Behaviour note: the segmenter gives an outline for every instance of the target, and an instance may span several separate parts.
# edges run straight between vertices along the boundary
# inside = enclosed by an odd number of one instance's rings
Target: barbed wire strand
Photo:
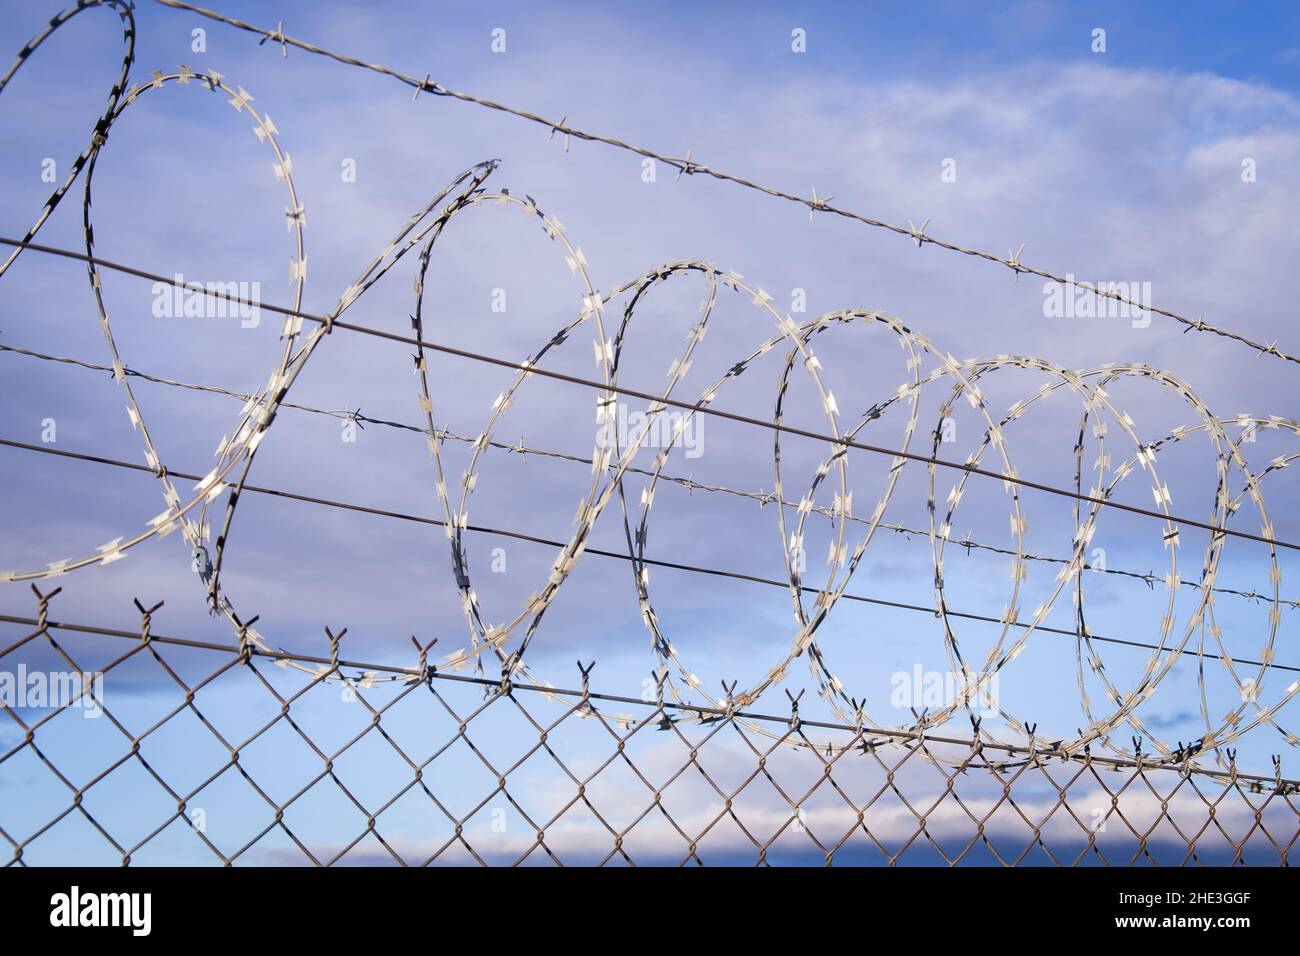
[[[689,491],[729,495],[753,501],[761,507],[771,504],[794,509],[800,503],[784,499],[777,501],[773,493],[761,490],[749,490],[697,480],[693,476],[659,473],[658,480],[678,485]],[[430,436],[428,429],[419,425],[377,417],[350,408],[330,409],[284,400],[282,407],[329,418]],[[256,395],[215,385],[189,382],[160,376],[124,365],[126,375],[164,386],[219,395],[244,402],[256,399]],[[513,444],[493,439],[487,446],[524,458],[537,457],[590,466],[594,460],[589,456],[524,444],[523,440]],[[114,373],[113,367],[66,356],[57,356],[1,342],[0,351],[93,371]],[[1253,603],[1267,598],[1261,593],[1180,578],[1178,586],[1242,598]],[[1145,572],[1090,564],[1085,567],[1088,572],[1135,579],[1152,586],[1163,579],[1152,571]],[[1016,552],[1008,548],[975,540],[968,536],[951,539],[953,544],[966,551],[983,551],[1002,556],[1016,557]],[[906,540],[929,535],[929,530],[883,521],[879,528],[901,535]],[[1279,420],[1243,415],[1221,423],[1254,426],[1276,426]],[[474,444],[476,439],[439,426],[432,437],[464,444]],[[1071,563],[1069,558],[1025,552],[1020,556],[1026,561],[1065,565]],[[812,511],[828,519],[838,515],[834,508],[815,506]],[[852,523],[869,524],[868,519],[851,512],[843,517]],[[653,476],[653,471],[632,465],[627,472],[641,476]],[[1291,609],[1300,609],[1300,599],[1286,598],[1280,601]],[[1288,422],[1290,426],[1300,431],[1300,423]]]
[[[1178,321],[1186,331],[1207,332],[1245,345],[1257,352],[1300,365],[1300,357],[1279,349],[1276,342],[1262,342],[1205,321],[1203,315],[1193,319],[1179,313],[1136,300],[1105,284],[1076,279],[1072,273],[1061,275],[1022,263],[1018,253],[1001,256],[934,237],[912,225],[905,227],[833,205],[826,198],[806,197],[723,171],[686,157],[680,158],[569,125],[564,118],[557,121],[489,99],[451,89],[433,81],[332,51],[285,34],[281,26],[275,32],[181,0],[156,0],[164,6],[190,12],[262,37],[262,41],[273,40],[283,48],[290,46],[345,64],[394,78],[419,92],[428,92],[527,120],[567,138],[572,138],[606,145],[661,162],[688,175],[700,174],[806,207],[810,213],[823,212],[908,238],[919,246],[927,245],[1009,267],[1015,275],[1029,274]]]
[[[244,491],[316,505],[445,528],[448,522],[433,517],[354,503],[271,487],[245,484]],[[585,553],[605,558],[637,562],[666,569],[738,580],[785,589],[789,582],[738,571],[644,557],[588,546]],[[150,474],[154,471],[147,466],[112,458],[34,444],[0,437],[0,446],[73,460]],[[464,530],[559,548],[564,547],[564,542],[515,530],[467,524]],[[841,597],[846,600],[936,616],[935,608],[846,591]],[[1089,632],[1090,639],[1101,642],[1174,654],[1175,649],[1145,642],[1102,635]],[[947,613],[956,618],[996,624],[1004,623],[1002,618],[948,608]],[[1068,637],[1081,637],[1081,632],[1039,624],[1036,630]],[[187,480],[199,480],[201,475],[169,468],[170,475]],[[1276,670],[1300,673],[1300,666],[1271,662],[1268,666]],[[1231,657],[1234,663],[1250,666],[1265,666],[1261,661]],[[820,589],[803,585],[804,593],[817,594]],[[1025,628],[1031,625],[1016,620],[1011,626]]]

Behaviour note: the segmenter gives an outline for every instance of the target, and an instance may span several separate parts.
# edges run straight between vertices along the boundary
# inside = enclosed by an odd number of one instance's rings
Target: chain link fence
[[[591,665],[580,665],[572,689],[439,672],[418,643],[413,667],[353,662],[339,655],[346,632],[325,632],[329,656],[312,657],[168,636],[154,632],[154,608],[142,606],[138,633],[56,621],[49,614],[56,592],[38,596],[35,618],[3,617],[21,635],[0,651],[0,673],[10,676],[0,748],[0,832],[14,865],[55,863],[336,864],[769,865],[1286,865],[1300,831],[1296,781],[1193,765],[1064,753],[805,720],[794,697],[786,715],[695,707],[664,700],[661,685],[635,697],[593,691]]]

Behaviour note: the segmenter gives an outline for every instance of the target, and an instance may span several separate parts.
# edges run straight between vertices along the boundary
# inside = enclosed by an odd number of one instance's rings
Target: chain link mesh
[[[35,671],[52,663],[75,674],[95,674],[58,705],[41,710],[3,705],[10,722],[0,755],[0,832],[15,866],[59,861],[69,853],[79,862],[132,864],[165,858],[220,864],[716,864],[1285,865],[1300,832],[1297,782],[1228,770],[1062,752],[803,720],[796,696],[786,716],[696,707],[663,700],[662,685],[633,698],[593,691],[590,666],[580,665],[578,687],[567,689],[437,672],[420,644],[414,667],[355,663],[339,656],[345,632],[326,631],[330,655],[315,657],[169,637],[153,631],[154,608],[137,603],[142,622],[137,633],[50,620],[51,594],[39,593],[36,618],[3,617],[27,630],[0,653],[0,670]],[[772,732],[759,737],[748,728],[756,721]]]

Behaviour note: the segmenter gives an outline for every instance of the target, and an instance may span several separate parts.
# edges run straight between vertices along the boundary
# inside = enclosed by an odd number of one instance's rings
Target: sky
[[[1156,304],[1295,352],[1292,273],[1300,166],[1300,12],[1288,4],[1017,4],[988,11],[965,4],[668,5],[346,4],[220,4],[224,13],[461,90],[758,181],[982,250],[1090,281],[1134,282]],[[134,83],[179,65],[219,72],[274,124],[306,216],[304,310],[324,313],[415,212],[472,165],[499,160],[484,188],[532,197],[584,254],[593,287],[605,293],[665,263],[703,259],[737,273],[799,322],[836,310],[880,310],[958,360],[1016,354],[1083,371],[1122,361],[1169,371],[1217,416],[1297,416],[1290,364],[1172,322],[1048,315],[1045,283],[998,266],[698,175],[683,176],[622,150],[556,135],[520,119],[403,85],[155,3],[139,3]],[[225,97],[194,83],[141,95],[114,126],[94,168],[92,213],[97,254],[152,272],[255,287],[262,302],[291,305],[294,246],[272,153]],[[409,666],[411,634],[447,653],[469,641],[444,533],[428,525],[246,493],[239,502],[221,575],[233,603],[278,648],[328,657],[324,627],[348,627],[347,656]],[[422,303],[427,337],[518,362],[578,316],[584,290],[536,219],[491,202],[460,213],[434,245]],[[21,236],[48,197],[47,159],[61,182],[101,111],[124,50],[115,14],[90,9],[56,32],[0,92],[0,235]],[[150,475],[2,447],[0,568],[36,568],[138,532],[164,505]],[[441,517],[432,463],[421,434],[284,408],[257,454],[250,483],[395,512]],[[705,691],[754,686],[787,653],[795,633],[789,589],[655,568],[648,589],[662,628]],[[657,663],[628,563],[587,553],[562,588],[525,654],[532,675],[564,687],[578,684],[574,658],[597,661],[592,687],[638,698]],[[123,363],[143,373],[243,392],[263,386],[282,349],[279,321],[160,317],[149,281],[106,273],[103,297]],[[120,387],[107,374],[0,351],[4,439],[143,463]],[[816,634],[826,663],[879,727],[908,727],[915,718],[890,693],[913,673],[942,674],[951,666],[936,615],[841,599]],[[58,619],[131,629],[139,622],[132,600],[167,601],[154,626],[172,635],[230,643],[231,624],[207,614],[188,546],[175,534],[59,579]],[[735,495],[659,482],[646,556],[782,580],[794,512]],[[102,365],[111,361],[83,266],[26,252],[0,280],[0,343]],[[1172,568],[1159,521],[1110,511],[1098,520],[1091,561],[1157,579],[1086,573],[1086,621],[1094,634],[1151,642],[1172,605],[1160,582]],[[321,341],[290,392],[289,401],[422,427],[410,347],[340,330]],[[592,478],[587,464],[493,449],[483,455],[471,523],[564,541]],[[1082,678],[1094,713],[1082,709],[1074,637],[1037,631],[999,677],[1000,706],[1051,739],[1069,738],[1111,706],[1091,670]],[[881,322],[833,326],[810,343],[847,429],[909,379],[908,355]],[[241,407],[230,397],[135,380],[133,388],[156,448],[169,468],[202,475]],[[655,285],[639,303],[618,356],[620,383],[660,390],[709,290],[697,274]],[[982,465],[1073,488],[1082,403],[1063,387],[1034,402]],[[770,494],[777,476],[771,431],[706,417],[664,471],[703,484]],[[1194,628],[1188,648],[1206,641],[1204,703],[1195,653],[1184,654],[1137,713],[1171,745],[1203,736],[1202,703],[1216,726],[1242,697],[1209,636]],[[590,458],[597,427],[591,390],[534,377],[495,426],[494,440]],[[1182,396],[1150,380],[1124,377],[1108,385],[1107,437],[1085,439],[1084,485],[1098,453],[1116,467],[1135,453],[1120,414],[1146,443],[1202,421]],[[470,533],[469,569],[487,623],[504,625],[545,581],[556,548]],[[777,392],[788,349],[773,349],[718,392],[720,407],[817,431],[829,427],[813,378],[801,364]],[[720,285],[708,332],[674,395],[691,400],[779,330],[749,296]],[[874,535],[846,589],[851,593],[934,608],[935,559],[926,533]],[[430,396],[438,426],[477,436],[511,373],[464,359],[430,354]],[[1010,556],[948,545],[942,580],[950,609],[997,618],[1013,598]],[[1214,444],[1201,430],[1159,452],[1173,513],[1210,521],[1217,473]],[[175,683],[141,655],[109,672],[106,705],[134,728],[176,703]],[[1014,550],[1012,499],[1000,482],[970,477],[952,519],[952,534]],[[26,750],[0,763],[6,809],[28,820],[66,802],[66,789]],[[405,335],[414,307],[412,253],[350,308],[350,321]],[[907,464],[884,520],[924,532],[958,479]],[[1271,646],[1268,603],[1222,593],[1213,608],[1229,654],[1254,661]],[[1039,556],[1069,555],[1074,527],[1069,500],[1023,491],[1024,549]],[[1218,586],[1254,593],[1270,588],[1267,547],[1232,539],[1219,564]],[[1059,375],[1009,367],[978,381],[995,421]],[[89,745],[83,720],[50,722],[51,751],[92,777],[122,738]],[[779,471],[786,500],[799,502],[826,453],[824,444],[783,436]],[[158,764],[197,784],[219,754],[193,744],[193,729],[152,740]],[[804,687],[803,713],[833,720],[802,655],[755,706],[776,714]],[[887,486],[889,458],[855,451],[844,479],[864,517]],[[1237,744],[1249,770],[1294,772],[1294,749],[1270,726]],[[279,703],[253,683],[210,690],[222,719],[274,713]],[[0,36],[16,53],[59,9],[34,3],[0,10]],[[80,251],[83,175],[37,240]],[[1260,486],[1279,538],[1295,541],[1294,482],[1285,469]],[[962,461],[983,442],[986,422],[962,400],[941,454]],[[348,811],[334,792],[303,819],[318,847],[338,846]],[[554,371],[593,377],[590,322],[546,358]],[[1097,644],[1107,675],[1123,692],[1141,678],[1146,651]],[[1018,595],[1022,618],[1053,595],[1058,565],[1031,561]],[[139,825],[139,789],[99,787],[98,813],[126,828]],[[912,449],[927,454],[951,379],[923,390]],[[807,584],[824,584],[831,524],[815,515],[806,526]],[[1002,628],[964,618],[953,624],[963,658],[979,664]],[[1268,430],[1240,450],[1255,471],[1295,449],[1295,434]],[[595,522],[590,547],[628,552],[617,495]],[[63,860],[96,841],[72,821],[32,844]],[[897,402],[857,439],[897,449],[908,419]],[[379,744],[350,771],[380,790],[400,776]],[[1198,578],[1207,535],[1184,528],[1173,573]],[[341,734],[356,718],[323,688],[314,733]],[[391,826],[411,849],[436,841],[420,804]],[[1272,645],[1278,663],[1296,664],[1293,611],[1284,606]],[[1150,477],[1139,468],[1116,488],[1116,499],[1151,507]],[[0,611],[31,617],[28,584],[0,583]],[[1186,633],[1199,593],[1177,589],[1169,643]],[[202,800],[246,825],[247,787]],[[1068,584],[1042,618],[1052,628],[1076,627]],[[212,859],[183,828],[162,859]],[[447,443],[444,464],[453,491],[470,458],[464,444]],[[1273,671],[1258,690],[1260,703],[1281,701],[1295,675]],[[490,711],[487,739],[507,749],[521,730]],[[555,796],[566,787],[548,764],[528,789]],[[102,637],[74,644],[87,661],[112,660]],[[1248,497],[1230,526],[1257,532],[1260,519]],[[1280,553],[1281,596],[1295,598],[1293,559]],[[719,762],[745,763],[743,744],[714,742]],[[839,473],[814,490],[816,506],[831,508]],[[449,770],[447,787],[468,799],[479,785]],[[646,759],[671,764],[675,745],[658,737]],[[266,760],[291,795],[299,768]],[[644,477],[624,484],[634,528]],[[607,331],[619,323],[627,297],[605,307]],[[1016,730],[991,717],[984,729],[1014,741]],[[6,750],[23,739],[12,720],[0,733]],[[1276,716],[1288,731],[1300,713],[1289,703]],[[417,739],[425,716],[401,717]],[[970,732],[962,713],[946,729]]]

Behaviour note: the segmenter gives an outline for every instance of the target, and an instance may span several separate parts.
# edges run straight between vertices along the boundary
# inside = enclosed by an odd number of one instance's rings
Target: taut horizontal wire
[[[891,449],[711,407],[700,402],[688,402],[620,385],[615,386],[589,379],[396,333],[248,299],[220,290],[209,290],[205,294],[238,304],[254,306],[280,314],[400,343],[420,347],[466,359],[595,389],[602,392],[623,395],[830,444],[960,471],[1079,501],[1242,539],[1300,551],[1300,544],[1269,536],[1242,531],[1114,500],[1065,489],[969,464],[903,450]],[[0,243],[59,256],[181,288],[185,284],[178,280],[73,251],[0,236]]]
[[[282,28],[273,31],[179,0],[156,0],[165,6],[185,10],[277,42],[283,48],[289,45],[340,62],[394,78],[417,90],[463,101],[530,121],[565,136],[604,144],[662,162],[686,174],[702,174],[806,207],[811,212],[825,212],[912,239],[919,246],[929,243],[943,249],[1006,266],[1016,274],[1028,274],[1080,289],[1173,319],[1185,326],[1184,331],[1208,332],[1246,345],[1261,354],[1267,354],[1300,365],[1300,358],[1280,350],[1275,343],[1258,342],[1238,333],[1212,325],[1200,317],[1194,320],[1176,312],[1137,301],[1110,288],[1074,278],[1073,274],[1061,275],[1025,265],[1016,254],[1006,257],[929,236],[924,228],[905,227],[832,205],[828,200],[801,196],[693,161],[689,152],[686,158],[677,158],[609,136],[586,131],[567,125],[567,117],[557,122],[525,110],[452,89],[432,81],[328,50],[285,34]]]
[[[427,435],[429,430],[422,426],[365,415],[358,411],[319,408],[286,400],[280,406],[316,415]],[[700,482],[688,477],[659,473],[658,480],[674,483],[688,490],[727,494],[756,501],[762,506],[770,503],[793,509],[799,503],[783,500],[777,502],[774,494]],[[251,400],[253,395],[214,385],[187,382],[155,375],[123,365],[123,374],[156,384],[221,395],[244,402]],[[592,459],[582,455],[524,445],[522,440],[515,445],[490,439],[488,446],[525,457],[536,456],[587,465],[592,465]],[[113,367],[66,356],[56,356],[1,342],[0,350],[35,359],[69,365],[91,371],[114,372]],[[1140,572],[1126,569],[1088,566],[1086,570],[1095,573],[1131,578],[1150,584],[1162,580],[1151,572]],[[1018,556],[1014,550],[973,540],[968,537],[949,540],[964,549],[973,549],[1011,557]],[[1214,585],[1207,588],[1211,593],[1230,595],[1253,601],[1261,600],[1264,596],[1256,592]],[[929,536],[929,531],[900,524],[880,522],[879,528],[906,536]],[[1047,555],[1024,553],[1019,556],[1024,560],[1062,565],[1069,563],[1068,559]],[[455,433],[445,427],[436,429],[438,439],[473,444],[475,439]],[[1198,590],[1207,589],[1199,582],[1180,578],[1178,585]],[[653,477],[655,472],[630,465],[628,472]],[[836,517],[833,509],[821,507],[812,510],[826,517]],[[1283,599],[1278,602],[1300,610],[1300,599]],[[869,520],[849,513],[846,520],[869,525]]]
[[[439,519],[244,483],[242,490],[306,503],[429,525],[443,527],[447,523]],[[745,581],[785,589],[789,589],[789,582],[734,571],[648,558],[635,559],[624,553],[587,546],[586,553],[668,569]],[[145,465],[22,442],[0,437],[1,446],[153,474],[155,470]],[[504,537],[557,548],[564,548],[564,542],[516,531],[470,524],[464,530]],[[847,600],[895,609],[937,615],[933,607],[845,592],[841,597]],[[1143,642],[1088,633],[1087,637],[1096,641],[1170,653],[1174,649]],[[1002,618],[948,609],[947,614],[953,617],[1002,625],[1007,623]],[[1039,624],[1036,630],[1069,637],[1080,637],[1077,631]],[[188,480],[200,480],[201,476],[167,468],[168,475]],[[1263,667],[1263,662],[1232,657],[1231,662],[1248,666]],[[1300,673],[1300,666],[1272,663],[1268,667]],[[818,588],[800,586],[803,593],[818,594]],[[1017,620],[1010,625],[1024,629],[1029,626]]]

